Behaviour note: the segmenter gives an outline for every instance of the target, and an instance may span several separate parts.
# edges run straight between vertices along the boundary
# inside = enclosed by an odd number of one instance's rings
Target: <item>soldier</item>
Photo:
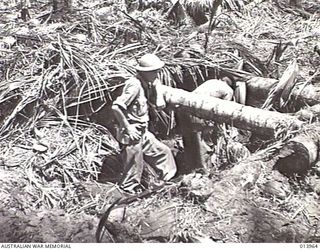
[[[161,180],[168,181],[176,174],[177,168],[170,148],[158,140],[148,129],[149,116],[148,111],[147,99],[154,102],[158,108],[165,108],[165,103],[162,95],[157,95],[156,88],[161,83],[158,77],[158,71],[165,65],[155,54],[147,54],[142,56],[136,68],[138,75],[127,80],[121,95],[113,102],[112,109],[119,124],[120,128],[117,134],[117,139],[123,146],[121,155],[125,171],[124,178],[120,186],[121,189],[129,193],[136,193],[142,190],[141,181],[144,160],[154,169],[160,174]]]

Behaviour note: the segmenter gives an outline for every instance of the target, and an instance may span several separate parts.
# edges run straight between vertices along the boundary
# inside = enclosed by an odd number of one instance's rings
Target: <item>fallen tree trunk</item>
[[[294,114],[299,120],[308,122],[312,122],[319,121],[320,113],[320,104],[319,104],[312,106],[305,109],[302,109],[297,112]]]
[[[320,135],[319,123],[317,123],[308,125],[296,136],[283,146],[278,155],[279,159],[275,165],[275,168],[279,170],[283,174],[289,176],[296,174],[300,176],[305,175],[312,165],[318,160]]]
[[[182,90],[173,88],[166,86],[160,86],[159,90],[164,96],[166,103],[174,107],[179,107],[184,111],[188,112],[193,115],[201,118],[213,120],[218,123],[226,123],[241,129],[254,131],[254,132],[265,135],[273,135],[276,137],[283,132],[301,128],[304,123],[295,117],[289,115],[276,112],[263,110],[256,108],[239,104],[234,102],[222,100],[217,98],[200,95]]]
[[[307,125],[295,136],[291,139],[271,146],[254,154],[231,169],[229,173],[237,177],[238,180],[241,180],[243,187],[250,183],[249,186],[253,186],[259,177],[260,169],[267,167],[270,171],[275,169],[287,176],[292,176],[297,173],[301,176],[305,175],[311,168],[311,166],[317,162],[319,157],[320,137],[320,124],[317,123]]]
[[[278,82],[278,80],[269,78],[255,77],[247,81],[247,100],[246,104],[251,106],[258,107],[262,106],[266,99],[270,91]],[[320,89],[312,85],[308,85],[304,87],[303,84],[295,87],[292,91],[292,97],[295,102],[295,109],[299,109],[307,104],[307,105],[312,106],[320,103]]]

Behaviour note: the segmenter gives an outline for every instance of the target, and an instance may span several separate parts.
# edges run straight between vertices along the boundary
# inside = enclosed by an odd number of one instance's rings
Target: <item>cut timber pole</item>
[[[318,160],[319,156],[320,129],[320,123],[313,123],[315,124],[306,125],[300,133],[296,136],[290,140],[283,146],[279,152],[279,159],[274,167],[277,169],[283,174],[289,176],[293,174],[297,174],[301,176],[305,175],[312,165]]]
[[[266,99],[270,91],[278,82],[278,80],[269,78],[255,77],[246,82],[247,84],[247,105],[258,107],[262,105]],[[305,104],[312,106],[320,103],[320,88],[310,84],[306,86],[301,85],[297,85],[292,91],[292,98],[302,105]]]
[[[272,111],[261,110],[261,109],[243,105],[234,102],[223,100],[217,98],[200,95],[179,89],[177,89],[162,85],[157,88],[161,91],[164,96],[166,103],[174,107],[179,107],[185,111],[197,117],[212,120],[218,123],[226,123],[241,129],[253,131],[259,134],[268,135],[277,135],[279,131],[299,129],[305,123],[292,116]]]
[[[319,121],[320,115],[320,104],[318,104],[313,106],[312,106],[305,109],[302,109],[295,113],[294,115],[300,120],[310,122]]]

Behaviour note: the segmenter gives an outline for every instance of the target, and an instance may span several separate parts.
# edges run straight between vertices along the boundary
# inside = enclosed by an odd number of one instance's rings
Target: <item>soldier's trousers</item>
[[[156,170],[161,173],[160,179],[166,181],[170,180],[176,173],[177,169],[175,161],[172,153],[169,147],[164,144],[157,139],[152,133],[147,130],[146,130],[141,139],[137,143],[125,146],[122,151],[121,155],[125,170],[124,174],[125,174],[122,184],[122,186],[127,187],[131,185],[136,183],[140,183],[143,171],[144,161],[146,161],[150,166]]]

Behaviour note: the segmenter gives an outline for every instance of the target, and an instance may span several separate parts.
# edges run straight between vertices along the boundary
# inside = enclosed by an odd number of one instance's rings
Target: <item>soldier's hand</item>
[[[134,124],[130,124],[127,129],[127,133],[129,136],[131,140],[140,140],[141,136],[141,132],[137,129],[137,125]]]

